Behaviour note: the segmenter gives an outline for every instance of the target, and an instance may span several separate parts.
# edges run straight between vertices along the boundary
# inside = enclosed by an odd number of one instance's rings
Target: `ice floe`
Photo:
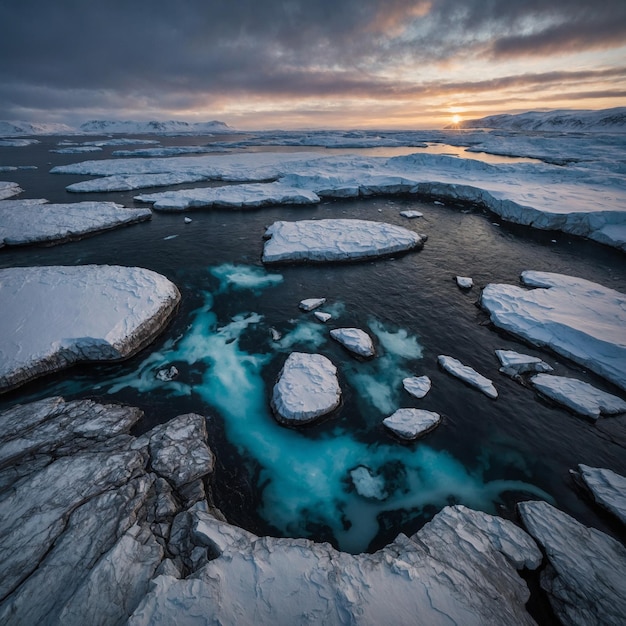
[[[164,277],[150,270],[133,267],[84,265],[80,266],[19,267],[0,270],[0,316],[3,321],[0,333],[0,391],[6,391],[41,375],[59,370],[81,361],[118,360],[130,356],[153,340],[173,315],[180,299],[180,294],[176,286]]]
[[[371,337],[363,330],[356,328],[338,328],[330,331],[330,336],[351,352],[359,356],[367,358],[373,357],[376,351]]]
[[[400,215],[406,218],[411,219],[422,217],[423,217],[423,213],[419,211],[415,210],[406,210],[400,212]]]
[[[329,359],[323,355],[293,352],[287,358],[273,390],[272,399],[272,406],[279,421],[288,424],[302,424],[310,422],[329,413],[338,407],[341,401],[341,392],[337,378],[337,369]]]
[[[304,311],[308,312],[320,307],[326,302],[326,298],[309,298],[302,300],[299,304],[299,308]]]
[[[602,468],[594,468],[580,463],[577,468],[578,471],[571,470],[571,472],[577,482],[585,487],[591,495],[596,503],[614,515],[626,526],[626,477],[620,475],[608,469]]]
[[[544,374],[537,374],[530,379],[534,388],[541,394],[583,416],[596,420],[602,415],[614,415],[626,412],[626,402],[618,397],[598,389],[590,384],[574,378]]]
[[[437,427],[441,421],[441,416],[437,413],[421,409],[411,408],[403,408],[397,410],[390,416],[383,420],[383,425],[395,434],[403,439],[410,440],[416,439]]]
[[[323,219],[321,220],[303,220],[294,222],[278,221],[268,227],[265,234],[266,239],[263,252],[263,263],[273,263],[295,261],[324,262],[349,261],[369,258],[422,248],[425,239],[416,233],[398,226],[386,223],[355,219]]]
[[[387,498],[388,494],[385,489],[386,482],[384,476],[374,475],[369,468],[361,465],[351,470],[349,474],[357,493],[362,497],[379,500],[383,500]]]
[[[473,286],[473,279],[470,277],[460,276],[456,276],[456,282],[459,288],[468,290],[469,288],[470,290]]]
[[[427,376],[421,376],[419,377],[407,377],[402,380],[403,387],[411,395],[419,399],[425,397],[430,390],[431,386],[431,379]]]
[[[553,371],[553,368],[539,358],[517,352],[516,351],[499,349],[495,351],[501,365],[500,372],[511,377],[517,376],[528,373],[544,373]]]
[[[626,548],[618,541],[596,529],[587,527],[545,502],[530,501],[518,504],[518,509],[525,527],[545,552],[548,562],[541,575],[541,586],[547,594],[555,614],[563,624],[620,624],[626,612],[626,584],[623,574],[626,569]]]
[[[102,148],[98,146],[93,146],[78,145],[74,146],[67,146],[49,150],[51,153],[64,154],[78,154],[87,153],[98,152],[102,151]]]
[[[315,310],[314,315],[317,319],[323,323],[325,323],[331,319],[332,319],[332,315],[329,313],[320,311],[316,311]]]
[[[59,243],[119,227],[144,221],[150,220],[152,215],[150,209],[129,209],[112,202],[84,202],[65,204],[48,204],[46,200],[1,200],[0,205],[0,247],[32,244],[37,243]]]
[[[488,284],[483,290],[480,301],[482,307],[489,312],[491,321],[498,327],[537,346],[546,347],[580,364],[626,390],[626,295],[588,280],[549,272],[527,271],[522,273],[522,282],[533,289],[504,284]]]
[[[443,355],[438,355],[438,364],[447,372],[481,391],[490,398],[497,399],[498,393],[491,380],[478,373],[472,368],[463,364],[458,360],[452,357]]]
[[[0,181],[0,200],[7,199],[19,194],[23,191],[17,183]]]

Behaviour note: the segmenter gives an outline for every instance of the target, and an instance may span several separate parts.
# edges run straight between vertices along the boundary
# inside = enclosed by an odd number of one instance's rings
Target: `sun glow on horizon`
[[[462,121],[462,117],[458,114],[453,114],[451,120],[453,125],[458,125]]]

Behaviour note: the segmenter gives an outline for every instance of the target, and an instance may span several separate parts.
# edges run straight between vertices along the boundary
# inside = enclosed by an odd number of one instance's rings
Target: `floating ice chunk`
[[[541,394],[583,416],[596,420],[602,415],[612,415],[626,412],[626,402],[616,396],[600,390],[586,382],[577,379],[547,374],[537,374],[530,379],[534,388]]]
[[[83,145],[81,146],[70,146],[61,148],[51,149],[50,152],[60,154],[77,154],[94,152],[98,152],[102,151],[102,148],[97,146],[89,146]]]
[[[311,261],[316,262],[345,261],[376,257],[423,247],[423,238],[419,235],[401,227],[385,223],[354,219],[325,219],[323,220],[305,220],[293,222],[277,221],[268,228],[265,235],[268,239],[264,245],[263,262],[270,263],[293,261]]]
[[[456,282],[460,289],[468,289],[472,288],[473,284],[473,279],[470,277],[460,276],[456,276]]]
[[[0,181],[0,200],[12,197],[22,192],[23,190],[17,183]]]
[[[328,321],[332,318],[332,314],[320,311],[314,311],[314,316],[320,321],[324,323]]]
[[[441,416],[437,413],[425,410],[412,408],[403,408],[397,410],[390,416],[383,420],[384,426],[403,439],[413,440],[433,430],[441,421]]]
[[[172,381],[178,376],[179,372],[175,366],[170,366],[172,367],[162,369],[158,371],[155,376],[157,379],[166,382]]]
[[[186,216],[184,219],[184,223],[188,224],[192,222],[192,219]]]
[[[148,220],[152,217],[151,211],[146,209],[129,209],[112,202],[85,202],[65,204],[49,204],[44,200],[0,200],[0,248],[4,245],[23,245],[35,243],[60,243],[126,225]]]
[[[211,274],[220,280],[220,292],[230,289],[239,290],[251,290],[256,291],[279,284],[284,280],[283,275],[276,273],[269,274],[263,267],[231,264],[232,263],[225,263],[210,270]]]
[[[498,394],[491,380],[480,374],[470,367],[463,364],[453,357],[442,355],[438,355],[438,364],[447,372],[460,379],[472,386],[477,388],[490,398],[496,399]]]
[[[369,468],[361,465],[349,471],[351,479],[358,494],[363,497],[368,499],[385,500],[389,495],[385,489],[385,480],[384,476],[373,474]]]
[[[368,358],[375,356],[375,349],[371,337],[363,330],[356,328],[339,328],[330,331],[330,336],[335,340],[342,344],[345,348],[357,355]]]
[[[553,368],[539,358],[523,354],[510,350],[496,350],[495,352],[501,364],[500,372],[511,377],[531,372],[542,373],[553,371]]]
[[[502,284],[488,284],[481,294],[481,306],[489,312],[491,321],[497,326],[537,346],[547,346],[556,352],[580,364],[626,390],[626,295],[584,279],[546,272],[523,272],[522,279],[524,283],[538,288],[528,290],[521,287]]]
[[[107,176],[96,179],[83,181],[66,186],[67,191],[75,193],[98,192],[127,191],[149,187],[159,187],[203,181],[207,179],[207,175],[197,172],[182,172],[149,173],[143,174],[123,174]],[[138,201],[142,201],[142,196],[137,196]]]
[[[545,502],[529,501],[518,504],[518,511],[527,530],[543,549],[549,562],[541,578],[541,584],[559,621],[564,624],[620,624],[626,614],[626,596],[623,573],[626,569],[626,548],[617,540],[593,528],[589,528]]]
[[[130,356],[148,344],[162,329],[172,316],[180,299],[180,294],[175,285],[161,275],[146,269],[131,267],[86,265],[82,266],[17,267],[0,270],[0,317],[3,323],[0,338],[0,391],[6,391],[41,375],[65,368],[77,362],[121,359]]]
[[[598,504],[613,514],[626,526],[626,477],[620,475],[608,469],[600,468],[593,468],[583,464],[578,464],[578,472],[571,470],[571,472],[580,483],[589,490],[595,501]]]
[[[279,376],[279,380],[274,387],[272,398],[272,404],[278,421],[289,424],[302,424],[310,422],[332,411],[339,406],[341,398],[341,392],[337,378],[337,370],[330,360],[322,355],[293,352],[289,355]]]
[[[277,342],[282,338],[282,334],[276,329],[272,327],[269,329],[272,340],[272,341]]]
[[[411,219],[416,218],[423,217],[423,213],[419,211],[415,210],[406,210],[400,212],[400,215],[406,218]]]
[[[299,304],[299,308],[304,311],[308,312],[314,310],[322,305],[326,302],[326,298],[310,298],[302,300]]]
[[[404,378],[402,382],[405,390],[416,398],[420,399],[426,396],[431,387],[431,379],[427,376],[421,376],[419,377],[410,377]]]

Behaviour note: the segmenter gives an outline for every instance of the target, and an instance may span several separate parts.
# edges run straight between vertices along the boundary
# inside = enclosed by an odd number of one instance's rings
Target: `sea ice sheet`
[[[498,394],[491,380],[478,373],[472,368],[463,364],[458,360],[452,357],[443,355],[438,355],[438,364],[447,372],[460,379],[483,392],[487,396],[494,399],[497,398]]]

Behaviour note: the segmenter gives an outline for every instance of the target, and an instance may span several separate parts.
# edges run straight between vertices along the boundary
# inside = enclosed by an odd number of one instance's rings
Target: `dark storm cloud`
[[[384,78],[407,63],[412,69],[455,58],[510,58],[538,54],[553,54],[614,46],[626,40],[626,4],[621,0],[528,0],[524,2],[501,0],[177,0],[0,0],[0,22],[3,26],[0,49],[0,119],[10,111],[55,107],[83,110],[130,105],[168,108],[165,104],[176,102],[180,108],[233,95],[334,96],[369,94],[387,97],[452,89],[450,85],[404,83]],[[513,82],[516,77],[497,80]]]

